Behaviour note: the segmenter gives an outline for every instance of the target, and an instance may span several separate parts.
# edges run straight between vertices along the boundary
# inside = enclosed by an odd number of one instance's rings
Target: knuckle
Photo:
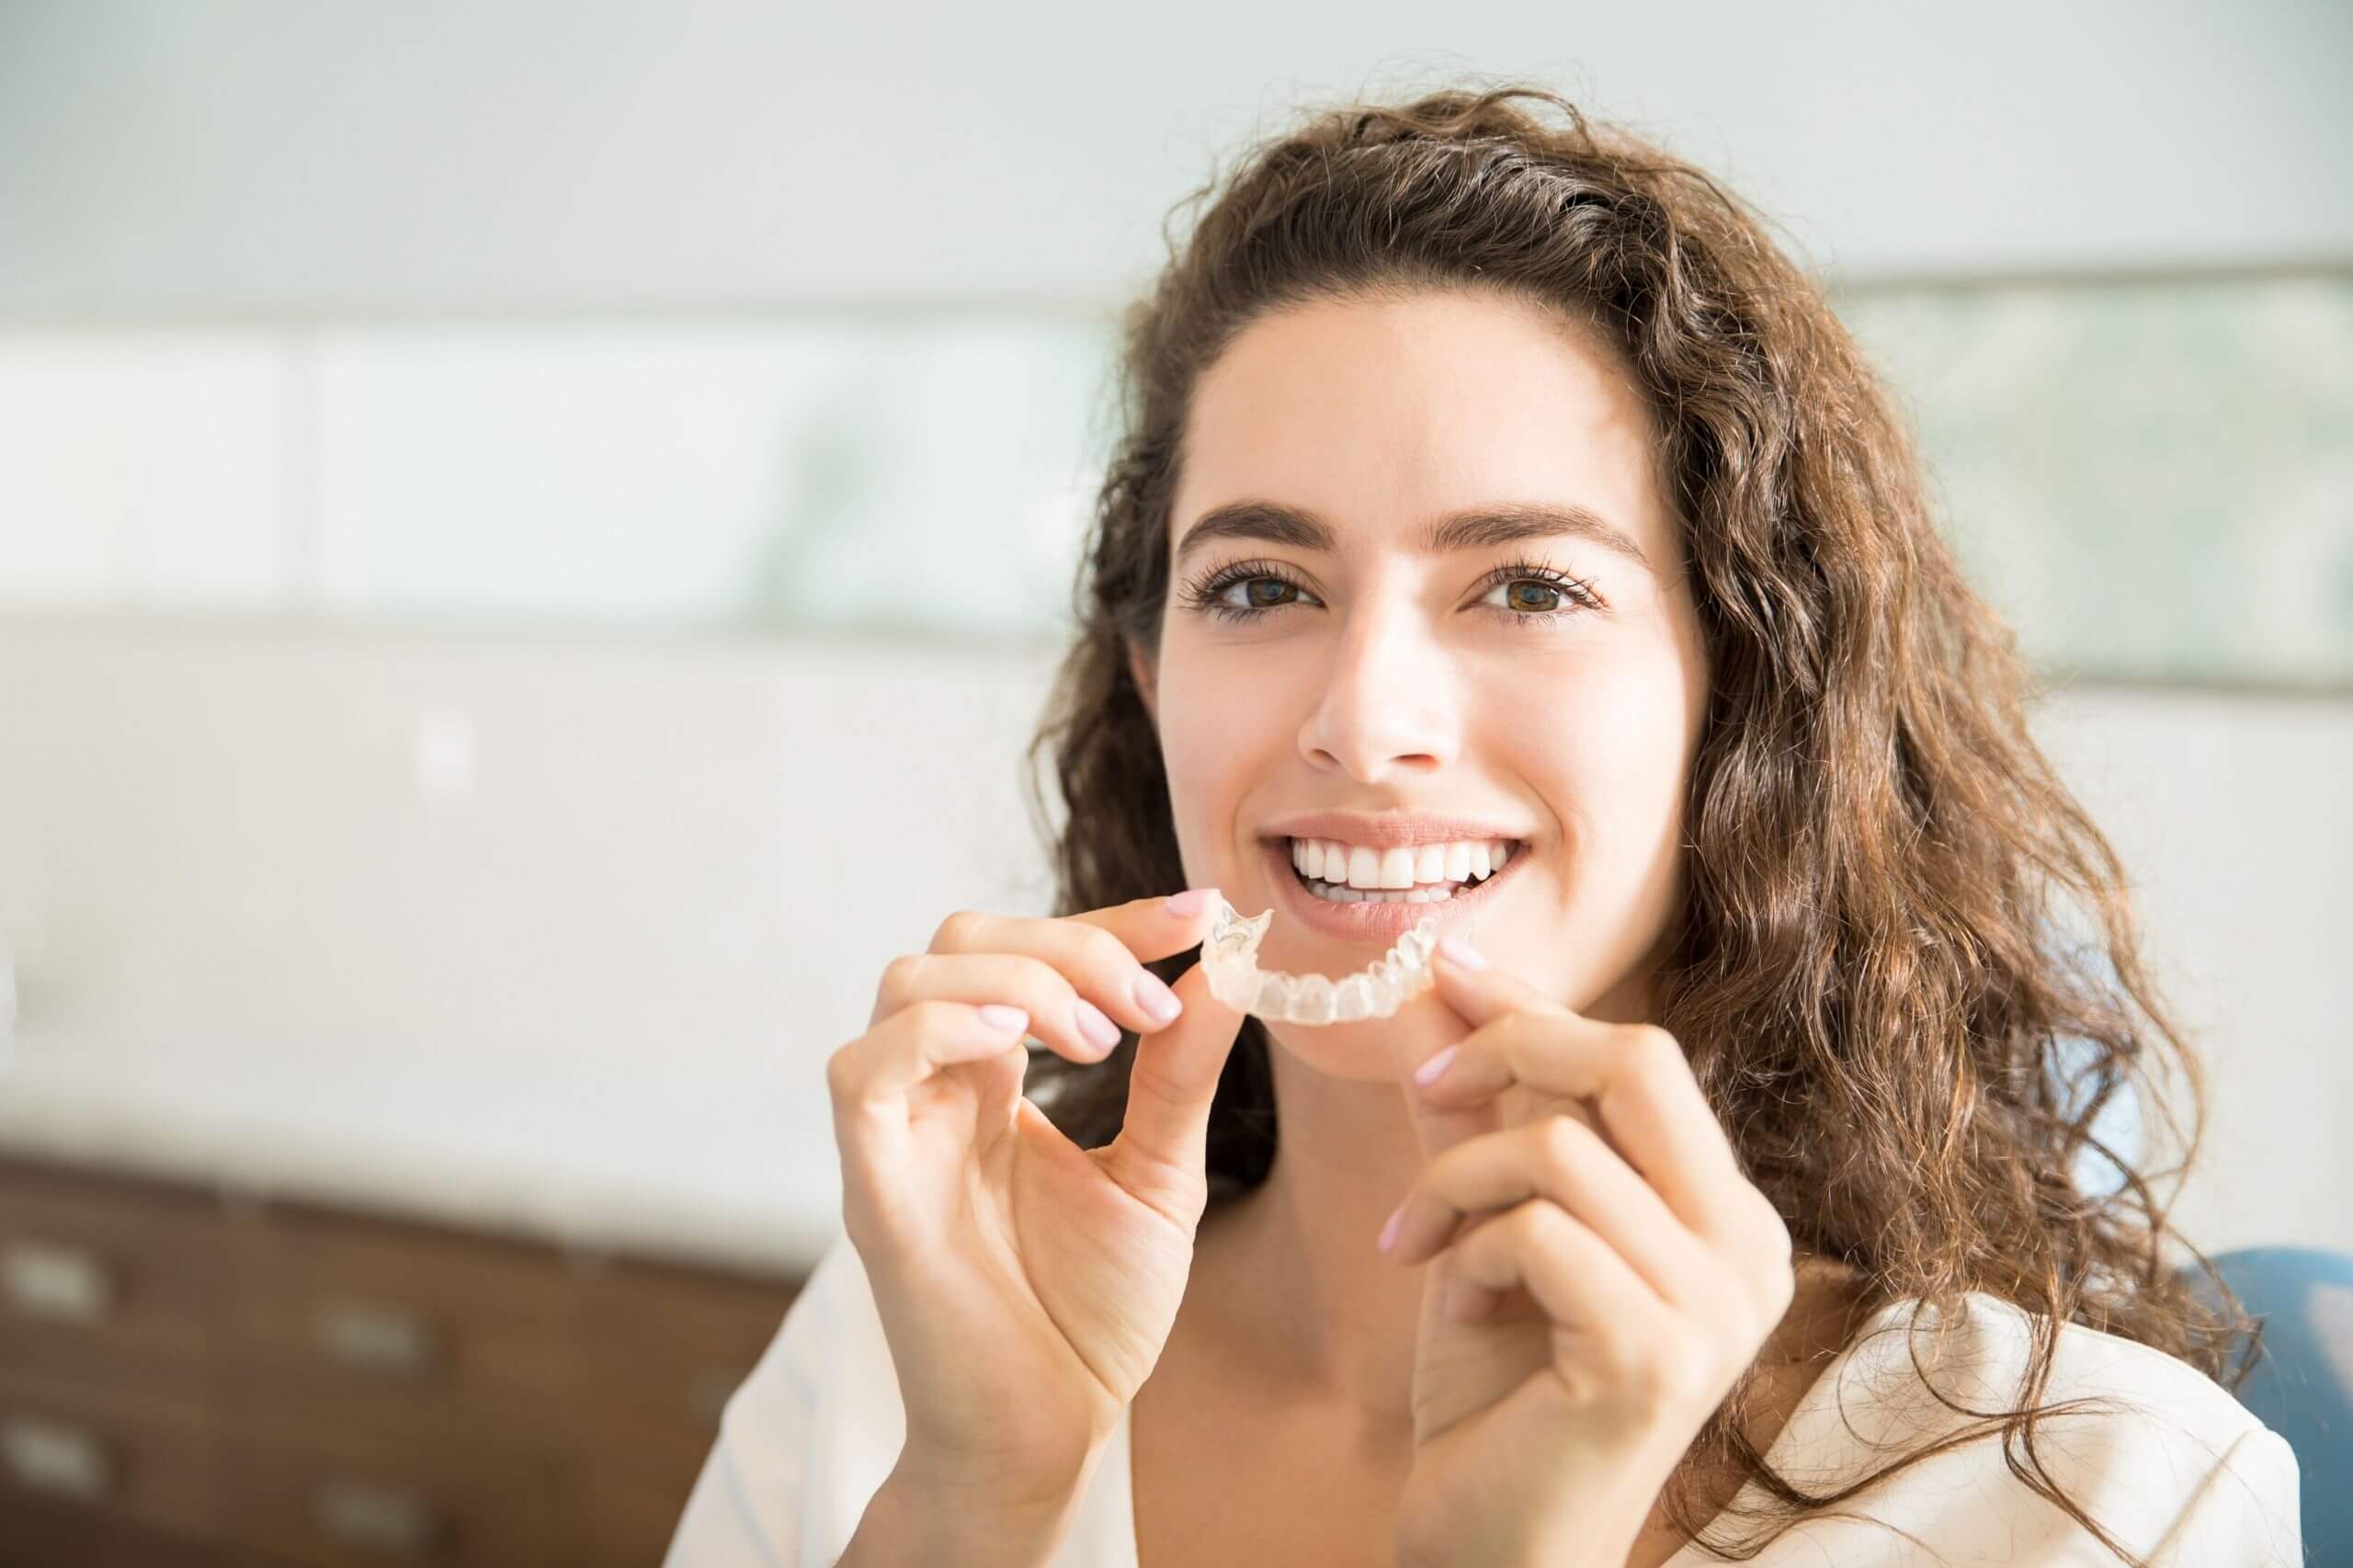
[[[1657,1402],[1653,1360],[1631,1335],[1619,1328],[1597,1334],[1589,1359],[1594,1371],[1614,1399],[1624,1400],[1637,1408],[1655,1408]]]
[[[1560,1205],[1547,1199],[1535,1199],[1524,1202],[1514,1210],[1507,1222],[1516,1240],[1529,1247],[1550,1246],[1574,1240],[1582,1228]]]
[[[1552,1174],[1564,1177],[1573,1176],[1583,1166],[1593,1134],[1579,1119],[1564,1112],[1555,1112],[1545,1117],[1539,1125],[1538,1155],[1544,1167]]]
[[[847,1103],[850,1097],[855,1079],[855,1063],[853,1056],[853,1045],[844,1045],[834,1051],[828,1058],[825,1077],[829,1096],[836,1105]]]
[[[1542,1040],[1548,1031],[1536,1015],[1519,1006],[1499,1015],[1473,1031],[1471,1039],[1481,1039],[1499,1054],[1508,1058],[1515,1048]]]
[[[1107,982],[1137,963],[1132,951],[1114,934],[1101,926],[1086,926],[1082,927],[1083,936],[1078,955],[1079,965],[1090,973]]]
[[[936,930],[928,949],[934,953],[962,950],[970,947],[983,918],[977,912],[961,909],[947,915]]]
[[[878,986],[878,1001],[881,1013],[898,1010],[892,1004],[911,994],[917,975],[928,955],[904,954],[893,958],[884,966]]]
[[[1683,1071],[1686,1067],[1686,1058],[1679,1040],[1669,1031],[1658,1025],[1645,1023],[1632,1026],[1629,1044],[1639,1064],[1647,1072]]]
[[[1042,1001],[1054,997],[1068,998],[1075,994],[1068,979],[1052,964],[1030,954],[1007,954],[1006,967],[1008,985],[1024,996]]]

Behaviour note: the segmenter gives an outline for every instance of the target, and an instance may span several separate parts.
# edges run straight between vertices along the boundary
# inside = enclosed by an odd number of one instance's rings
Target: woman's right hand
[[[942,923],[925,953],[896,958],[884,969],[868,1032],[834,1053],[826,1072],[842,1166],[846,1229],[867,1270],[896,1370],[908,1424],[900,1467],[954,1496],[1051,1507],[1061,1503],[1160,1358],[1189,1276],[1197,1225],[1206,1205],[1205,1139],[1211,1098],[1243,1017],[1211,997],[1198,962],[1174,987],[1181,1011],[1156,1016],[1148,1004],[1169,990],[1142,966],[1203,941],[1216,900],[1202,889],[1188,914],[1157,896],[1063,917],[1013,917],[959,911]],[[1122,1131],[1104,1147],[1081,1151],[1023,1093],[1029,1034],[1074,1062],[1103,1060],[1104,1016],[1139,1032]]]

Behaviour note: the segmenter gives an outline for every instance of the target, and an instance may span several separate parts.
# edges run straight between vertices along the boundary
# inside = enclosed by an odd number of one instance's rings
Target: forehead
[[[1600,516],[1631,537],[1651,562],[1673,562],[1677,545],[1662,497],[1654,423],[1613,349],[1591,329],[1524,301],[1487,292],[1449,291],[1305,304],[1263,317],[1245,327],[1196,384],[1172,521],[1178,536],[1203,512],[1244,498],[1298,507],[1332,520],[1345,549],[1371,542],[1406,545],[1440,514],[1495,506],[1573,506]]]

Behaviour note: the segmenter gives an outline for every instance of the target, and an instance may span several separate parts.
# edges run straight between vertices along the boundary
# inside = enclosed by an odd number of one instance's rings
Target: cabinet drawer
[[[221,1205],[204,1193],[0,1158],[0,1374],[20,1371],[134,1384],[152,1392],[193,1399],[200,1396],[225,1313],[229,1286],[228,1219]]]
[[[7,1514],[11,1501],[200,1540],[212,1537],[221,1523],[221,1426],[214,1409],[202,1403],[15,1373],[0,1374],[0,1515]]]
[[[238,1384],[331,1408],[354,1430],[438,1434],[456,1421],[532,1446],[562,1440],[553,1418],[570,1401],[578,1271],[560,1256],[494,1239],[377,1219],[272,1205],[234,1213],[231,1224],[237,1277],[226,1350]]]
[[[385,1564],[419,1563],[465,1568],[533,1568],[556,1562],[559,1470],[555,1465],[483,1446],[415,1443],[376,1434],[356,1423],[329,1426],[248,1395],[231,1403],[222,1461],[224,1529],[237,1546],[315,1568],[385,1568]]]
[[[798,1279],[766,1281],[625,1260],[613,1260],[583,1274],[578,1281],[578,1388],[581,1397],[602,1415],[704,1447],[716,1438],[721,1408],[771,1342],[800,1287]]]
[[[566,1561],[576,1568],[652,1568],[662,1561],[715,1436],[710,1439],[663,1438],[653,1431],[610,1428],[608,1435],[585,1434],[567,1473],[565,1529],[568,1533]]]

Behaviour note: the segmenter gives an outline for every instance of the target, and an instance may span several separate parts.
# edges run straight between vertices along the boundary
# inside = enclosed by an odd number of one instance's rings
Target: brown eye
[[[1568,621],[1579,613],[1602,608],[1601,601],[1586,585],[1551,567],[1529,562],[1518,562],[1498,568],[1487,578],[1488,591],[1482,602],[1524,626]],[[1503,597],[1499,603],[1495,597],[1499,591]]]

